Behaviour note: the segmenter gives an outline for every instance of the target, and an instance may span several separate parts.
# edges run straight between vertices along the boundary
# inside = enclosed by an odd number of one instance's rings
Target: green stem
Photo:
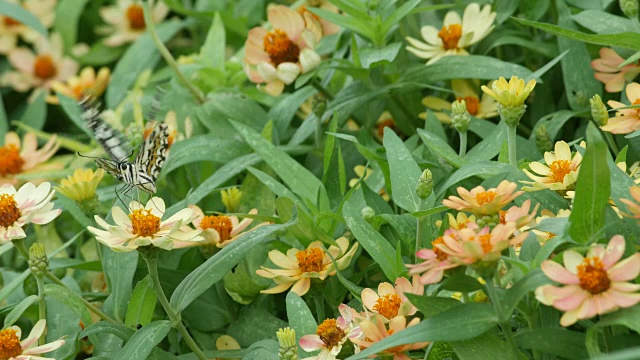
[[[603,131],[604,134],[608,144],[610,148],[614,154],[614,158],[618,156],[619,150],[615,142],[611,133],[609,132]]]
[[[459,132],[460,136],[460,144],[459,155],[461,158],[465,157],[467,148],[467,131],[462,131],[464,132]]]
[[[199,88],[198,88],[189,81],[181,71],[176,61],[159,37],[155,28],[154,22],[152,18],[151,11],[154,2],[153,0],[149,0],[144,6],[144,17],[148,32],[161,55],[176,74],[178,78],[197,101],[197,102],[201,104],[205,102],[205,97]]]
[[[470,303],[472,302],[468,294],[469,293],[463,292],[462,293],[462,298],[465,304],[466,303]]]
[[[486,285],[487,293],[493,304],[497,314],[498,318],[499,324],[508,342],[513,348],[516,354],[520,354],[518,348],[512,333],[511,327],[509,321],[510,314],[505,313],[504,308],[502,304],[496,288],[493,283],[492,279],[487,279]]]
[[[45,295],[44,278],[41,273],[38,275],[34,275],[37,285],[39,301],[39,319],[46,319],[46,306]],[[38,345],[44,345],[46,341],[45,337],[45,333],[43,332],[40,337],[38,341]]]
[[[317,79],[313,78],[310,82],[312,86],[322,94],[326,99],[330,101],[334,99],[335,97],[329,90],[320,83]]]
[[[180,314],[175,311],[171,306],[161,286],[157,269],[157,253],[149,252],[148,253],[142,252],[141,253],[147,264],[149,275],[152,279],[155,291],[162,306],[173,324],[182,335],[185,341],[189,347],[200,360],[207,360],[206,356],[195,342],[181,321]]]
[[[515,167],[517,167],[516,142],[516,132],[517,126],[515,126],[507,125],[508,137],[507,136],[508,148],[509,160],[509,164]]]

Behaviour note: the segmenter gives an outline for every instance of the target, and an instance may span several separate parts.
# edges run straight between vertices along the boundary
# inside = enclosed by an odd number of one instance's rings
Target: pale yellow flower
[[[247,228],[253,222],[253,218],[246,218],[239,222],[238,216],[216,215],[218,214],[209,215],[205,215],[201,209],[195,205],[188,206],[193,210],[195,218],[193,221],[194,226],[200,231],[205,240],[201,245],[211,245],[220,248],[226,246],[247,232]],[[248,213],[255,216],[259,210],[253,209]],[[253,229],[265,225],[269,223],[262,223],[255,226]]]
[[[483,85],[481,88],[484,92],[492,97],[503,106],[508,107],[514,107],[521,106],[534,88],[536,84],[536,81],[532,79],[525,85],[525,81],[515,76],[512,76],[508,83],[504,77],[500,77],[497,81],[492,82],[491,89]]]
[[[65,344],[64,337],[52,342],[38,346],[38,340],[46,330],[46,319],[41,319],[35,324],[27,338],[21,341],[22,332],[21,328],[17,326],[13,326],[0,330],[0,346],[2,359],[13,360],[56,360],[53,358],[39,356],[60,348]]]
[[[14,175],[23,174],[61,168],[61,164],[43,164],[55,154],[59,147],[59,142],[54,134],[47,143],[42,148],[38,149],[37,139],[35,133],[26,133],[21,141],[18,135],[14,132],[8,132],[5,136],[4,146],[0,147],[0,184],[16,184],[20,181]]]
[[[633,108],[629,109],[623,109],[616,111],[616,116],[609,118],[607,124],[601,127],[602,130],[616,134],[627,134],[640,129],[640,108]],[[640,84],[633,82],[626,86],[625,92],[630,105],[640,105]],[[611,100],[606,103],[613,109],[630,106],[617,101]]]
[[[7,54],[17,46],[19,38],[31,43],[41,36],[37,31],[8,16],[0,15],[0,54]],[[5,2],[16,4],[21,6],[35,16],[46,29],[50,28],[53,24],[55,17],[55,8],[58,0],[5,0]]]
[[[61,180],[60,185],[55,189],[60,193],[69,198],[75,201],[81,201],[93,198],[94,197],[98,186],[105,173],[105,172],[102,168],[98,168],[95,172],[91,169],[77,168],[72,175],[69,176],[65,179]]]
[[[106,67],[103,67],[99,70],[97,76],[93,67],[85,67],[80,71],[79,75],[75,75],[68,78],[66,82],[52,81],[51,85],[51,89],[57,93],[68,97],[80,102],[85,95],[90,94],[95,97],[100,97],[105,90],[110,80],[110,69]],[[56,95],[48,95],[46,99],[48,103],[54,104],[58,104],[59,101]]]
[[[466,107],[469,114],[475,117],[484,119],[494,117],[498,115],[497,108],[498,103],[494,98],[485,93],[480,97],[479,93],[475,89],[479,84],[471,84],[471,81],[463,79],[452,80],[451,85],[457,100],[465,100]],[[441,110],[451,110],[452,106],[451,102],[438,97],[428,96],[422,99],[422,104],[426,107],[435,111],[436,117],[443,123],[451,123],[451,116]],[[426,119],[426,111],[419,114],[420,118]]]
[[[106,38],[104,42],[107,46],[116,47],[132,42],[145,32],[146,28],[142,1],[136,0],[117,0],[116,5],[100,8],[100,16],[108,25],[97,30],[104,34],[111,34]],[[167,16],[169,9],[163,1],[157,1],[152,9],[151,14],[154,23],[159,23]]]
[[[548,189],[558,191],[565,191],[574,189],[577,179],[582,157],[578,152],[572,155],[569,145],[565,141],[560,141],[555,144],[555,152],[545,152],[544,157],[546,165],[539,162],[532,162],[528,164],[531,171],[524,169],[525,174],[534,181],[522,181],[522,183],[530,185],[521,188],[526,191],[535,191],[544,189]]]
[[[512,201],[518,196],[525,192],[516,190],[517,184],[504,180],[495,188],[491,188],[487,190],[482,186],[478,186],[470,191],[462,187],[458,187],[457,191],[460,197],[452,196],[442,201],[443,205],[459,211],[467,211],[471,212],[477,216],[497,214],[501,209]]]

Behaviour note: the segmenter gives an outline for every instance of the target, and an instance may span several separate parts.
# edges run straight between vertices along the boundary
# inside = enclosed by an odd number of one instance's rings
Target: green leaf
[[[518,359],[523,357],[519,354],[516,354],[512,346],[503,341],[493,332],[486,332],[486,333],[468,340],[451,342],[450,344],[459,360],[483,360],[506,359]]]
[[[451,148],[447,142],[438,136],[426,130],[418,129],[417,131],[419,135],[429,150],[433,151],[435,153],[440,156],[446,161],[457,168],[460,168],[464,163],[464,159],[460,158],[456,152],[456,151]]]
[[[437,192],[436,196],[438,199],[442,197],[447,190],[452,186],[461,181],[469,178],[475,176],[485,179],[492,176],[507,172],[515,168],[508,164],[491,161],[479,161],[466,164],[452,174]]]
[[[0,97],[0,145],[4,145],[4,139],[6,134],[9,130],[9,123],[4,105],[4,103],[2,99],[2,97]]]
[[[619,325],[624,326],[640,334],[640,303],[632,307],[621,309],[613,313],[608,315],[597,322],[595,326],[600,327],[604,327],[608,326]]]
[[[161,320],[159,321],[155,321],[135,332],[120,351],[113,355],[113,358],[120,359],[147,359],[149,355],[156,345],[165,338],[171,329],[171,322],[167,320]]]
[[[151,277],[147,276],[136,284],[129,302],[125,319],[125,325],[134,328],[139,325],[146,326],[151,322],[157,301],[157,296],[153,288]]]
[[[477,279],[470,276],[465,275],[462,273],[456,273],[451,276],[447,277],[440,285],[440,289],[452,291],[456,291],[463,292],[467,293],[479,290],[483,288],[481,283]]]
[[[390,30],[410,13],[422,0],[410,0],[403,4],[387,18],[385,19],[380,28],[380,32],[385,36],[389,33]]]
[[[373,34],[371,24],[365,20],[358,19],[354,17],[346,15],[342,15],[336,14],[330,11],[318,8],[308,8],[308,10],[314,14],[335,24],[340,26],[351,30],[370,39],[373,39]],[[370,17],[368,20],[371,21]]]
[[[109,64],[121,58],[127,49],[127,46],[112,47],[105,45],[104,40],[99,40],[93,44],[87,53],[82,55],[78,59],[79,62],[85,65],[95,66],[99,66]]]
[[[69,118],[70,118],[75,125],[91,138],[93,138],[92,131],[88,127],[86,121],[83,120],[82,115],[82,111],[76,100],[60,94],[57,95],[60,105]]]
[[[106,334],[111,334],[125,341],[129,339],[135,332],[135,331],[125,326],[120,324],[116,324],[104,321],[100,321],[93,324],[89,325],[80,333],[78,337],[83,338],[91,335]]]
[[[55,12],[56,14],[53,26],[54,28],[62,37],[66,52],[69,52],[72,47],[77,43],[77,38],[78,22],[88,0],[62,0],[57,4]]]
[[[297,214],[294,215],[286,224],[277,224],[262,226],[244,234],[235,241],[222,249],[193,271],[181,282],[173,293],[170,302],[172,306],[176,311],[181,312],[198,297],[214,284],[223,278],[225,274],[233,268],[243,257],[245,253],[264,241],[275,232],[283,230],[294,224],[297,220]]]
[[[347,225],[357,240],[372,258],[375,262],[379,264],[386,277],[393,282],[404,271],[403,264],[398,262],[395,257],[396,252],[387,239],[379,233],[368,223],[361,216],[360,211],[349,201],[344,204],[342,214]]]
[[[126,311],[132,292],[132,283],[138,263],[138,252],[132,252],[127,253],[121,252],[116,252],[101,244],[97,244],[102,247],[102,259],[105,276],[111,293],[104,303],[104,310],[113,315],[117,320],[122,321],[126,315]]]
[[[25,298],[13,307],[13,308],[6,316],[4,320],[4,328],[11,326],[17,321],[30,306],[36,303],[40,298],[36,295],[32,295]]]
[[[395,42],[387,45],[383,48],[375,48],[371,46],[364,47],[360,49],[360,56],[362,67],[368,69],[377,65],[385,63],[390,63],[395,59],[399,52],[403,44],[399,42]]]
[[[631,20],[625,17],[614,15],[604,11],[592,9],[588,9],[577,14],[572,15],[571,19],[582,26],[596,33],[601,34],[621,33],[633,28],[633,24]]]
[[[520,301],[523,297],[540,286],[553,283],[551,282],[538,267],[528,273],[513,286],[507,290],[503,300],[503,306],[505,313],[509,314],[513,312]]]
[[[296,334],[296,343],[299,343],[299,341],[302,336],[315,333],[317,328],[317,324],[311,311],[302,298],[293,291],[289,291],[286,297],[286,303],[287,317],[289,320],[289,324]],[[299,349],[299,356],[304,357],[311,355],[300,348]]]
[[[155,46],[149,33],[147,32],[135,41],[126,51],[112,72],[110,84],[106,92],[106,103],[108,108],[115,108],[125,97],[130,86],[134,84],[139,75],[145,70],[153,68],[160,59],[160,55]],[[161,41],[166,42],[172,37],[184,26],[183,22],[175,20],[170,20],[157,25],[156,30]]]
[[[21,289],[25,281],[31,274],[30,270],[27,269],[14,278],[12,279],[7,279],[6,275],[3,274],[5,278],[5,282],[3,286],[0,290],[0,301],[4,301],[19,291],[18,289]]]
[[[225,60],[225,55],[226,37],[224,24],[219,13],[216,12],[204,43],[201,48],[200,55],[206,64],[212,67],[220,70],[224,70]]]
[[[45,123],[47,114],[47,105],[45,101],[46,92],[42,91],[33,102],[29,103],[26,110],[22,116],[22,122],[25,124],[38,130],[42,129]]]
[[[3,0],[0,4],[0,14],[11,18],[33,29],[42,35],[42,36],[47,37],[48,33],[37,17],[23,7],[17,4],[11,3]]]
[[[569,232],[574,241],[585,243],[593,241],[599,236],[604,223],[606,209],[610,195],[610,174],[607,159],[608,148],[594,124],[589,122],[587,129],[587,148],[580,169],[576,185],[576,191],[571,214],[569,218],[570,224]]]
[[[238,157],[249,153],[250,150],[248,146],[235,140],[223,138],[213,134],[199,135],[180,141],[172,145],[170,155],[162,170],[162,176],[165,176],[172,171],[180,167],[193,162],[209,161],[219,163],[228,163]]]
[[[584,333],[575,332],[562,328],[545,328],[521,329],[515,334],[515,339],[519,346],[528,349],[540,351],[545,353],[558,356],[564,359],[572,359],[579,360],[589,358],[585,348],[585,337]]]
[[[296,208],[293,201],[287,197],[280,197],[276,199],[276,206],[278,214],[283,221],[288,221],[297,213],[298,220],[288,230],[302,245],[306,247],[312,242],[318,240],[328,245],[336,245],[335,240],[320,229],[317,224],[306,212],[303,208]]]
[[[92,324],[93,322],[91,315],[85,306],[80,295],[70,291],[67,287],[55,284],[45,284],[45,295],[61,303],[78,315],[85,325]]]
[[[389,164],[393,199],[396,204],[408,212],[414,212],[420,210],[420,204],[421,200],[416,193],[416,187],[421,174],[420,168],[412,157],[411,153],[391,128],[385,127],[383,141]]]
[[[409,293],[405,293],[405,294],[413,305],[427,318],[435,316],[451,308],[462,305],[461,302],[453,298],[448,297],[426,296],[421,296]]]
[[[640,358],[640,346],[635,346],[637,347],[630,348],[596,356],[590,358],[590,360],[636,360]]]

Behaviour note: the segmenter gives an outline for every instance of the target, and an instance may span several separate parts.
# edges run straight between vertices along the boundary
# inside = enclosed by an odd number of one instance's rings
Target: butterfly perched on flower
[[[149,134],[145,138],[133,162],[129,162],[129,158],[133,153],[130,149],[127,139],[118,131],[114,129],[102,119],[99,109],[100,104],[91,96],[87,96],[80,102],[83,112],[82,116],[93,133],[95,139],[102,147],[110,158],[95,158],[97,166],[104,169],[119,180],[125,182],[127,189],[135,187],[149,193],[156,193],[156,181],[167,158],[169,147],[169,130],[167,124],[163,122],[156,123]],[[155,97],[152,106],[151,115],[154,119],[158,101]]]

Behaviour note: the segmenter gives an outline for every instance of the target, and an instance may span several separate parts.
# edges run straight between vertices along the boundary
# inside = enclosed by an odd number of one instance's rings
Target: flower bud
[[[221,191],[221,196],[222,202],[226,208],[227,212],[233,213],[238,211],[240,203],[242,196],[242,192],[236,187],[232,187]]]
[[[637,0],[619,0],[619,5],[623,13],[630,19],[637,18],[639,5]]]
[[[467,132],[471,118],[469,113],[468,113],[465,100],[461,99],[462,100],[457,100],[452,103],[451,121],[454,128],[459,132]]]
[[[419,179],[416,188],[416,193],[421,199],[425,199],[429,197],[432,193],[434,185],[433,176],[429,169],[425,169]]]
[[[549,133],[545,124],[543,123],[535,128],[535,139],[536,145],[538,149],[541,153],[544,153],[552,150],[553,144]]]
[[[505,106],[501,104],[498,104],[498,112],[502,120],[509,126],[517,126],[520,120],[526,111],[527,105],[523,104],[512,106]]]
[[[48,258],[43,244],[39,243],[34,243],[29,250],[29,257],[28,261],[29,267],[32,273],[37,276],[44,276],[48,270],[49,264]]]
[[[295,331],[289,327],[283,329],[279,329],[276,334],[279,344],[279,350],[278,355],[281,360],[298,360],[298,347],[296,342],[296,338]]]
[[[601,126],[605,126],[608,122],[609,118],[607,109],[602,100],[598,94],[595,94],[590,100],[591,114],[595,122]]]
[[[376,216],[375,210],[372,208],[368,206],[365,206],[361,211],[361,215],[366,221],[370,221],[372,218]]]

